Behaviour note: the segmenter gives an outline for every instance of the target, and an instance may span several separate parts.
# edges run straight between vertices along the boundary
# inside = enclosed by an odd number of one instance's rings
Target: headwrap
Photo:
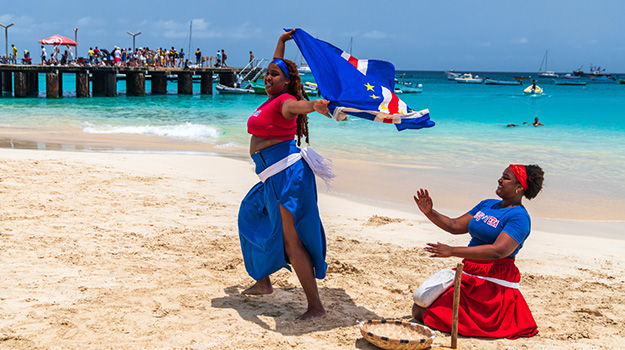
[[[521,185],[526,192],[528,188],[527,178],[527,175],[525,166],[523,165],[510,164],[509,167],[512,170],[518,181]]]
[[[290,75],[288,67],[285,62],[281,59],[279,58],[275,58],[270,62],[276,64],[282,71],[286,76],[286,77],[290,79]]]

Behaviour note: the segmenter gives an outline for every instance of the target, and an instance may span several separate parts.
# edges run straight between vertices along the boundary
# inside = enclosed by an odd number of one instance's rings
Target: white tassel
[[[332,160],[323,157],[313,150],[305,147],[301,149],[301,155],[311,168],[316,176],[320,177],[325,183],[329,191],[331,187],[330,182],[336,175],[332,172]]]

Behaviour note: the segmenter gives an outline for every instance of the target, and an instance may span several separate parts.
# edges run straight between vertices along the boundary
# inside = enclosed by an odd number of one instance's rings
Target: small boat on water
[[[516,80],[527,80],[531,79],[531,76],[516,76],[516,75],[512,77]]]
[[[524,93],[527,94],[541,94],[543,93],[543,89],[536,85],[531,85],[524,89]]]
[[[558,76],[555,72],[547,70],[548,62],[548,50],[546,50],[546,52],[541,63],[541,65],[539,69],[538,77],[545,78],[557,78]],[[543,64],[544,66],[544,70],[542,70],[543,68]]]
[[[455,79],[460,77],[462,75],[459,73],[455,72],[452,70],[448,71],[445,72],[445,73],[448,80],[455,80]]]
[[[509,81],[497,80],[486,78],[484,81],[485,84],[490,85],[520,85],[523,83],[520,81]]]
[[[580,76],[571,75],[570,73],[566,73],[568,74],[562,75],[559,77],[562,79],[579,79],[582,77]]]
[[[618,83],[621,84],[625,84],[625,79],[619,79]]]
[[[600,66],[594,66],[592,63],[590,66],[590,72],[588,73],[583,72],[582,66],[573,72],[573,74],[577,76],[588,77],[594,77],[607,76],[607,77],[611,76],[611,73],[605,73],[605,69],[602,70]]]
[[[247,88],[231,87],[221,84],[219,84],[215,86],[215,88],[220,94],[250,94],[254,93],[254,89],[246,87]]]
[[[407,85],[399,86],[396,85],[394,91],[396,94],[399,93],[422,93],[423,89],[423,88],[422,84],[419,84],[415,87],[411,84]]]
[[[593,77],[588,80],[589,83],[604,83],[613,84],[617,82],[617,81],[615,78],[607,76],[600,76],[596,77]]]
[[[466,73],[459,77],[454,79],[456,82],[461,83],[480,84],[485,80],[481,78],[480,79],[478,75],[474,76],[470,73]]]

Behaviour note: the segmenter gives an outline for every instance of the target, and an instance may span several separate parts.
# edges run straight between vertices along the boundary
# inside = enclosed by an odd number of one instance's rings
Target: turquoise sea
[[[435,128],[397,132],[394,126],[362,120],[335,121],[314,113],[310,115],[311,147],[332,158],[385,164],[392,168],[415,170],[393,173],[420,186],[419,178],[409,179],[405,177],[419,176],[418,169],[437,169],[449,183],[463,183],[463,187],[449,186],[446,191],[471,191],[471,183],[486,175],[493,191],[501,171],[510,163],[540,164],[547,171],[546,187],[558,206],[581,199],[589,201],[586,208],[594,214],[579,219],[625,220],[625,187],[622,175],[625,166],[625,84],[589,83],[585,86],[556,86],[551,79],[538,79],[538,84],[546,91],[542,96],[524,95],[522,86],[461,84],[447,79],[443,72],[397,71],[399,80],[423,85],[423,93],[398,95],[413,109],[429,108]],[[45,99],[45,76],[40,76],[40,98],[11,98],[5,94],[0,100],[0,129],[34,130],[40,133],[49,130],[69,130],[90,135],[112,134],[153,136],[164,142],[205,144],[207,152],[218,152],[226,154],[245,154],[250,139],[246,131],[246,119],[267,97],[260,95],[199,95],[199,83],[193,96],[176,95],[176,82],[169,82],[167,95],[138,97],[125,97],[125,81],[118,82],[118,97],[75,98],[74,75],[64,74],[64,94],[61,99]],[[529,75],[525,73],[472,72],[491,79],[512,80],[512,75]],[[376,174],[379,182],[396,181],[392,175]],[[521,124],[533,121],[537,116],[545,126],[534,127]],[[3,147],[11,147],[11,138],[20,136],[4,135]],[[510,123],[522,125],[517,127],[506,127]],[[313,76],[303,76],[304,80],[311,81]],[[149,81],[145,90],[150,91]]]

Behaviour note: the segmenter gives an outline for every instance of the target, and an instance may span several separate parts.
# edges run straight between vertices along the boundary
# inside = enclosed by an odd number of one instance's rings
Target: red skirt
[[[498,284],[475,277],[462,274],[458,321],[458,333],[462,336],[504,338],[515,339],[521,337],[531,337],[538,333],[537,326],[529,308],[519,289],[505,287]],[[486,261],[463,259],[464,266],[463,271],[469,274],[484,277],[490,277],[516,283],[520,282],[520,273],[512,258],[505,258],[500,260]],[[451,332],[452,309],[454,288],[452,286],[439,297],[425,312],[423,316],[424,323],[430,327],[446,332]]]

